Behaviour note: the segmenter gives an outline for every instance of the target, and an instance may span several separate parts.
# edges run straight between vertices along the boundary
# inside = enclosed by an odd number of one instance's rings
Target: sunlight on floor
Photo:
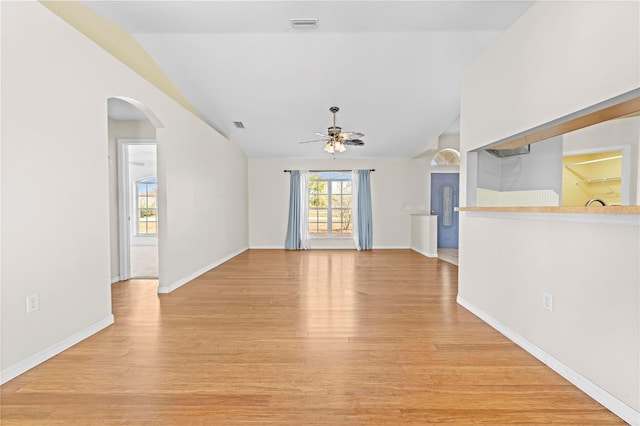
[[[158,246],[142,245],[131,245],[131,278],[157,278],[159,273],[158,270]]]
[[[458,264],[458,249],[440,248],[438,250],[438,258],[446,262],[453,264],[457,266]]]

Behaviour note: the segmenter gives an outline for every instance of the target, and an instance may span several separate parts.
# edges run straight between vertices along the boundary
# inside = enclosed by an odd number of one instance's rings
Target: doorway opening
[[[437,216],[437,240],[438,258],[457,265],[458,263],[458,242],[459,226],[458,213],[456,209],[459,205],[459,173],[431,173],[431,214]]]
[[[159,260],[160,238],[162,226],[160,220],[162,205],[158,193],[163,182],[158,182],[158,172],[156,146],[156,129],[164,126],[148,107],[130,98],[116,97],[107,99],[108,113],[108,136],[110,187],[111,283],[128,280],[132,278],[160,279]]]
[[[156,145],[154,140],[126,140],[118,140],[119,175],[120,235],[120,275],[122,279],[139,278],[158,279],[158,204],[157,189],[158,191]]]
[[[630,174],[629,145],[565,152],[563,156],[562,195],[561,206],[581,206],[590,205],[597,201],[596,205],[628,205],[630,197]]]

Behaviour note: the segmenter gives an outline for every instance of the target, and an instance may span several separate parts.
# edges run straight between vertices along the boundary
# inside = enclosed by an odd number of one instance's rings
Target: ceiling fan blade
[[[359,139],[348,139],[343,142],[344,145],[357,146],[363,146],[364,144],[365,143],[361,140]]]
[[[357,139],[365,136],[363,135],[365,134],[358,132],[352,132],[348,131],[350,132],[343,132],[340,134],[346,138],[344,139]]]
[[[329,135],[317,132],[316,132],[313,134],[324,137],[329,137]]]
[[[329,140],[325,138],[326,139],[319,139],[307,141],[299,142],[301,144],[317,142],[326,142]]]

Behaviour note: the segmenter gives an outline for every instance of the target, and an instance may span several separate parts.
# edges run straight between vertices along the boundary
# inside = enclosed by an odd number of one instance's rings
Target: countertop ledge
[[[588,207],[580,206],[574,207],[460,207],[455,210],[463,212],[497,212],[520,213],[559,213],[582,214],[595,214],[618,215],[640,215],[640,206],[590,206]]]

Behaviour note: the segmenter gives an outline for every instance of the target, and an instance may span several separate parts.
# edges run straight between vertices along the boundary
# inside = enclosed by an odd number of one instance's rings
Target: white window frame
[[[351,173],[344,173],[344,178],[326,178],[322,176],[322,173],[313,173],[309,180],[309,184],[317,181],[326,182],[327,188],[327,208],[327,235],[320,235],[310,232],[310,239],[349,239],[353,238],[353,218],[351,224],[351,234],[344,234],[334,235],[332,227],[333,227],[332,214],[334,210],[352,210],[353,198],[348,208],[340,207],[334,209],[332,205],[332,182],[351,182],[352,178]],[[309,206],[309,215],[311,218],[311,212],[324,209],[316,208]],[[318,223],[319,222],[309,220],[309,225]],[[310,192],[310,187],[306,190]],[[313,196],[309,193],[309,197]]]
[[[155,184],[156,186],[156,191],[158,186],[157,177],[155,176],[150,176],[138,180],[133,184],[135,185],[134,192],[135,201],[136,217],[134,228],[134,235],[137,237],[158,237],[158,213],[157,196],[157,192],[156,195],[156,207],[152,208],[155,210],[156,226],[156,233],[141,233],[139,232],[141,220],[140,213],[141,209],[139,205],[140,198],[139,185],[142,184],[146,185]],[[151,179],[155,179],[155,182],[144,182]],[[148,230],[148,221],[145,221],[146,225],[146,229]],[[144,210],[150,210],[151,208],[148,207]]]

